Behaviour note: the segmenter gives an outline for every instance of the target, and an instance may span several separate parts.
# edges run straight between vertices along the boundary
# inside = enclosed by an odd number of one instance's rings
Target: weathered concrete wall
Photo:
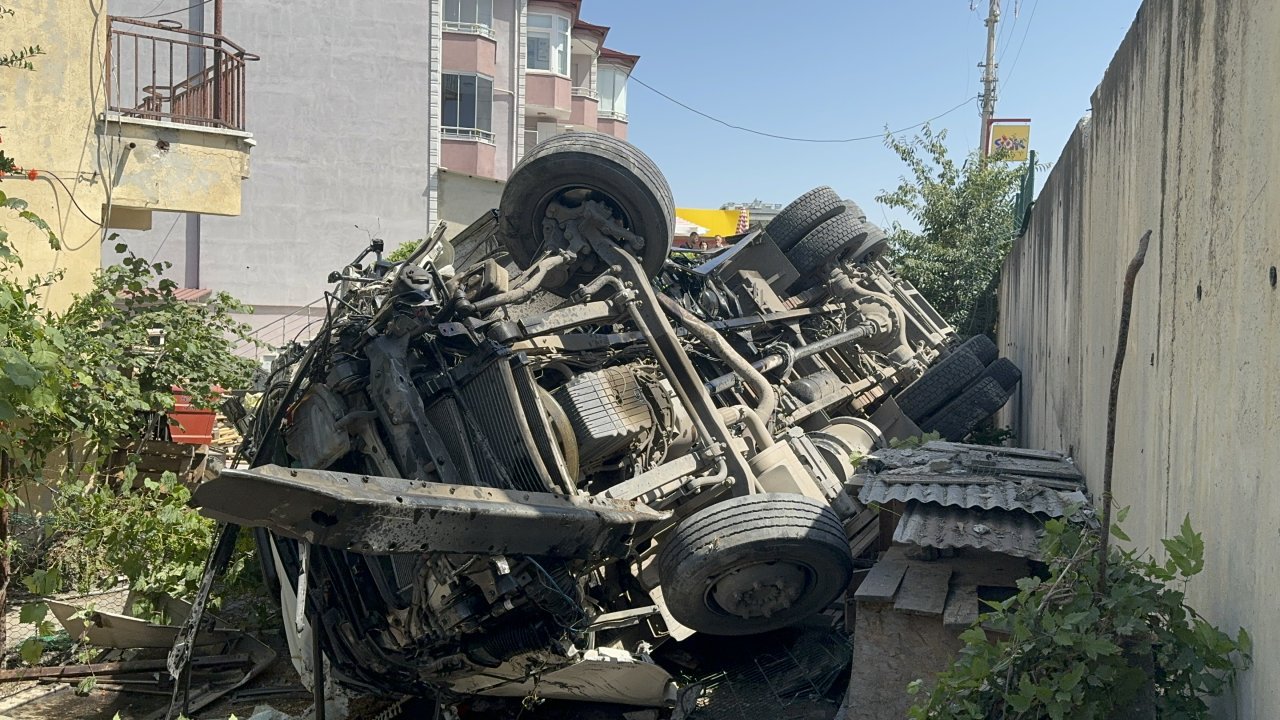
[[[302,306],[322,296],[329,271],[340,269],[368,244],[370,235],[384,238],[389,249],[426,233],[429,3],[406,0],[386,0],[375,5],[317,0],[245,0],[226,4],[224,35],[262,58],[246,67],[246,123],[258,144],[253,153],[252,187],[244,196],[241,217],[201,217],[199,285],[228,291],[241,300],[256,306]],[[174,261],[171,277],[184,277],[187,225],[171,216],[156,216],[151,232],[126,234],[130,245],[141,254]],[[112,12],[146,14],[155,4],[154,0],[112,0]],[[206,6],[206,28],[212,29],[212,4]],[[186,12],[172,16],[187,23]]]
[[[1206,571],[1189,586],[1190,603],[1230,631],[1243,624],[1255,638],[1255,668],[1243,678],[1236,699],[1221,706],[1219,717],[1280,718],[1280,544],[1280,445],[1272,437],[1280,427],[1280,295],[1275,272],[1280,260],[1280,183],[1270,184],[1280,159],[1280,42],[1280,5],[1271,0],[1147,0],[1092,100],[1093,115],[1072,137],[1036,202],[1032,225],[1006,262],[1001,290],[1002,350],[1025,370],[1021,392],[1004,412],[1024,445],[1069,451],[1081,464],[1096,492],[1102,479],[1108,387],[1115,347],[1122,276],[1144,230],[1154,231],[1145,266],[1138,278],[1119,413],[1114,480],[1118,505],[1132,507],[1125,529],[1136,547],[1163,554],[1159,539],[1175,532],[1186,514],[1206,539]]]

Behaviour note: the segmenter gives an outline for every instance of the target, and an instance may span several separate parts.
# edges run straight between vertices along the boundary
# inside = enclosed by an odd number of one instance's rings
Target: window
[[[627,81],[630,75],[624,68],[607,65],[600,65],[598,71],[598,91],[600,96],[599,115],[603,117],[610,117],[620,119],[626,119]]]
[[[444,29],[448,31],[471,33],[493,37],[492,24],[492,0],[444,0]]]
[[[542,70],[565,76],[569,76],[569,56],[570,22],[567,17],[559,15],[530,13],[528,17],[527,48],[527,68],[531,70]]]
[[[478,75],[445,73],[443,77],[442,124],[444,135],[478,139],[492,141],[492,79]]]

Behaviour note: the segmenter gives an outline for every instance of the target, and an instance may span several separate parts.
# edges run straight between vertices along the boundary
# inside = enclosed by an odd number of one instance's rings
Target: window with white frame
[[[492,26],[493,22],[492,9],[492,0],[444,0],[444,29],[448,31],[472,33],[493,37]]]
[[[569,76],[570,19],[565,16],[554,14],[529,13],[527,17],[527,55],[526,60],[528,69],[547,71],[564,76]]]
[[[630,74],[625,68],[617,66],[601,64],[598,69],[597,78],[598,90],[600,99],[599,112],[600,116],[626,119],[627,82]]]
[[[448,136],[479,139],[491,141],[493,137],[492,128],[492,79],[481,75],[471,74],[443,73],[442,122],[443,134]]]

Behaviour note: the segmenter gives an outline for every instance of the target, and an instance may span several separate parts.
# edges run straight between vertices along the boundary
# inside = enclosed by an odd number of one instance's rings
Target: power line
[[[878,139],[883,139],[885,132],[856,137],[823,139],[819,138],[808,138],[776,134],[734,124],[699,110],[651,86],[633,75],[630,79],[665,99],[695,114],[729,128],[769,138],[797,142],[836,144]],[[947,115],[965,106],[977,96],[967,98],[944,112],[909,126],[890,131],[887,134],[896,134],[917,128]]]
[[[1012,21],[1007,23],[1007,33],[997,44],[1003,48],[997,60],[997,66],[1003,59],[1013,36],[1016,32],[1016,27],[1020,18],[1017,9],[1017,0],[1006,0],[1005,4],[1002,8],[1001,13],[1001,21],[1003,21],[1008,14],[1008,6],[1013,4],[1014,10]]]
[[[208,4],[214,0],[203,0],[189,6],[161,13],[139,16],[131,16],[130,19],[148,19],[166,16],[194,9]]]
[[[1024,28],[1024,32],[1019,44],[1018,49],[1011,64],[1010,69],[1005,78],[1005,85],[1006,89],[1011,78],[1013,70],[1015,69],[1033,19],[1039,1],[1037,0],[1033,4],[1026,24]]]

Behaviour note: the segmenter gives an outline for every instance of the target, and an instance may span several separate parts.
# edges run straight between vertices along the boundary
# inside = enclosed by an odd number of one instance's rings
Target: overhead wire
[[[663,92],[632,75],[631,80],[663,98],[695,114],[729,128],[768,138],[796,142],[831,144],[848,143],[861,141],[882,139],[886,133],[882,132],[862,136],[843,138],[809,138],[772,133],[735,124],[697,109]],[[886,132],[891,135],[914,129],[945,116],[961,108],[977,97],[971,96],[943,112],[914,124]]]
[[[1023,34],[1008,73],[1006,75],[1004,81],[1006,89],[1011,78],[1013,71],[1016,67],[1028,34],[1038,4],[1038,0],[1036,0],[1033,4],[1026,23]]]
[[[138,16],[130,16],[130,19],[148,19],[166,16],[190,10],[209,4],[212,0],[204,0],[185,7],[160,13]]]

